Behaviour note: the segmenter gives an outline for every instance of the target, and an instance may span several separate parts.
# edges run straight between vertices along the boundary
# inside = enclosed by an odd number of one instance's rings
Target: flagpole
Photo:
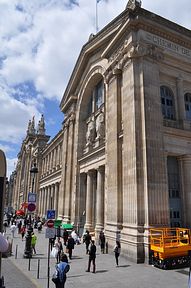
[[[97,9],[98,11],[97,6],[98,2],[99,1],[95,0],[96,2],[96,35],[98,31],[98,12]]]

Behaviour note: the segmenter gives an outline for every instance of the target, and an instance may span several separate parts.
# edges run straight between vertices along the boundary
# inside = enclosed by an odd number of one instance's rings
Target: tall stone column
[[[186,227],[191,227],[191,155],[185,155],[181,157],[179,157],[181,171],[182,181],[182,205],[183,209],[182,210],[183,225]]]
[[[116,68],[110,73],[106,77],[106,139],[106,164],[107,162],[106,171],[106,187],[107,191],[106,204],[107,213],[105,221],[106,225],[106,233],[114,242],[110,245],[114,245],[115,240],[118,236],[119,231],[121,230],[121,226],[123,218],[122,211],[122,203],[123,199],[122,196],[123,192],[122,177],[122,141],[119,137],[122,127],[121,94],[121,70]]]
[[[66,222],[66,223],[71,221],[71,208],[72,202],[71,204],[72,194],[72,186],[73,170],[73,166],[74,140],[74,117],[73,119],[72,116],[68,119],[69,123],[68,134],[67,153],[66,172],[66,176],[65,195],[64,216],[64,222]]]
[[[67,148],[68,138],[68,125],[67,121],[64,125],[63,143],[63,147],[62,151],[63,155],[62,159],[62,172],[60,189],[59,198],[58,210],[58,214],[59,218],[63,219],[64,215],[65,196],[66,182],[66,175],[67,157],[67,152],[68,146]],[[61,152],[59,148],[60,146],[59,144],[58,148],[57,161],[57,167],[59,167],[59,156]]]
[[[37,212],[38,210],[38,215],[41,215],[41,210],[42,196],[43,189],[41,188],[39,192],[39,196],[37,202],[38,200],[37,204],[38,202]]]
[[[96,213],[96,227],[95,227],[97,235],[104,227],[104,191],[104,166],[102,166],[98,168],[97,173],[97,190]]]
[[[44,202],[43,209],[43,215],[46,215],[46,207],[48,206],[46,206],[48,194],[48,188],[47,185],[44,189],[44,195],[43,204]]]
[[[40,205],[40,216],[42,217],[44,214],[44,205],[45,193],[45,189],[43,186],[42,191]]]
[[[53,183],[51,186],[51,192],[50,205],[50,209],[55,209],[54,205],[55,191],[55,186]]]
[[[90,230],[92,230],[92,221],[93,205],[92,201],[93,197],[93,177],[94,175],[92,170],[87,172],[87,183],[86,200],[86,216],[85,229]]]
[[[54,195],[54,208],[56,212],[56,219],[58,215],[58,208],[59,194],[59,183],[55,183],[55,187],[54,190],[55,188]]]

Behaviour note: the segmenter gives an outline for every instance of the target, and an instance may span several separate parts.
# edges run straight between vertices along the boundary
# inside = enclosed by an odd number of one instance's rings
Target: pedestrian
[[[67,244],[69,234],[67,230],[65,229],[64,228],[63,235],[64,244],[66,247],[66,242]]]
[[[72,259],[72,252],[74,248],[75,243],[74,239],[70,236],[69,235],[66,247],[68,250],[69,255],[69,259]]]
[[[114,248],[115,258],[116,262],[116,266],[117,268],[119,263],[118,259],[120,254],[121,248],[121,247],[120,243],[117,239],[116,244]]]
[[[83,241],[86,245],[86,253],[87,255],[89,251],[89,247],[91,240],[91,235],[90,235],[88,230],[86,230],[86,234],[84,234]]]
[[[57,250],[57,254],[56,259],[57,259],[57,263],[61,262],[60,261],[61,252],[63,252],[63,247],[60,237],[58,237],[57,242],[56,240],[55,246]]]
[[[3,223],[4,231],[6,234],[6,230],[8,226],[8,224],[6,220],[5,220]]]
[[[54,237],[55,238],[51,238],[49,239],[50,247],[51,252],[53,248],[54,247],[56,238],[56,234]]]
[[[43,222],[39,221],[37,223],[37,227],[39,234],[42,230],[42,223]]]
[[[23,241],[26,231],[26,227],[23,225],[21,228],[21,233],[22,241]]]
[[[66,274],[70,269],[70,265],[68,263],[68,259],[66,254],[62,253],[61,256],[60,260],[61,260],[59,264],[56,265],[56,268],[52,278],[52,280],[55,284],[56,288],[64,288],[65,286],[66,278]]]
[[[87,268],[86,272],[90,272],[91,263],[91,261],[93,265],[93,269],[92,273],[95,273],[96,271],[95,272],[96,268],[95,262],[96,256],[96,250],[95,241],[93,240],[91,240],[91,245],[89,250],[89,254],[88,269]]]
[[[104,255],[105,249],[105,236],[103,231],[100,231],[99,238],[99,242],[101,250],[101,254],[102,252]]]
[[[31,241],[32,253],[33,251],[35,255],[36,253],[36,248],[35,248],[37,240],[37,236],[33,233],[35,232],[32,232]]]
[[[18,234],[20,234],[21,233],[22,221],[20,220],[17,225],[18,230]]]
[[[12,234],[12,238],[14,238],[14,234],[16,229],[16,226],[14,222],[13,223],[10,228]]]

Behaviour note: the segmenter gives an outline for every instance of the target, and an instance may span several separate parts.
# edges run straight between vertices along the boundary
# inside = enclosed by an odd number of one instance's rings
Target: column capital
[[[180,156],[179,156],[176,158],[180,161],[187,162],[191,162],[191,154],[185,154]]]
[[[97,172],[98,170],[101,174],[102,173],[105,171],[105,166],[100,166],[97,168]]]

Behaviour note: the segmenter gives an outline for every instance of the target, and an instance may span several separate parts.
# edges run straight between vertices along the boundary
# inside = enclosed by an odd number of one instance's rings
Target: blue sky
[[[0,101],[1,105],[0,118],[0,148],[5,152],[7,160],[7,176],[13,171],[22,142],[25,137],[29,120],[35,115],[36,124],[40,118],[41,114],[44,114],[47,134],[53,138],[60,129],[64,116],[59,109],[59,104],[72,71],[83,44],[86,43],[91,33],[95,33],[95,14],[96,0],[13,0],[0,0],[0,9],[1,13],[0,22]],[[178,1],[172,0],[142,0],[142,7],[191,29],[190,21],[191,1],[187,0]],[[124,10],[127,4],[128,0],[100,0],[98,4],[98,26],[100,30],[103,27]]]

